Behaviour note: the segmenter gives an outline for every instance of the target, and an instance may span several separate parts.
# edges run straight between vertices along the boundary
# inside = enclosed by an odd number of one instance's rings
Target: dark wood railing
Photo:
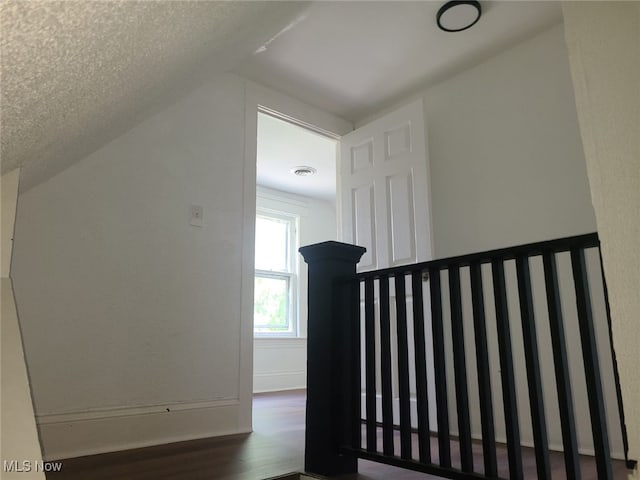
[[[616,432],[629,468],[627,437],[611,333],[607,293],[603,275],[589,275],[594,258],[599,261],[599,242],[596,233],[356,274],[356,265],[366,249],[331,241],[299,249],[309,267],[308,360],[305,467],[308,472],[330,476],[356,472],[358,457],[453,479],[523,479],[521,408],[528,408],[538,479],[551,479],[551,469],[547,413],[553,408],[560,423],[566,479],[581,479],[574,389],[576,365],[568,348],[568,341],[579,336],[580,370],[586,392],[597,476],[600,480],[612,479],[611,425],[619,421]],[[542,350],[552,357],[555,392],[552,403],[543,376],[539,331],[544,325],[551,343]],[[608,420],[602,376],[615,382],[617,408]],[[594,319],[591,291],[601,294],[597,301],[606,305],[606,316]],[[527,403],[518,397],[518,379],[526,376]],[[498,452],[506,450],[508,472],[499,471]],[[597,343],[602,321],[608,322],[608,341]],[[504,420],[504,432],[497,438],[497,402]],[[477,405],[480,428],[474,433],[470,414]],[[493,366],[489,338],[498,347]],[[571,276],[573,295],[562,287]],[[514,341],[513,331],[521,331],[522,343]],[[576,313],[564,314],[571,302]],[[524,360],[519,368],[515,356]],[[573,323],[566,320],[572,315],[577,318]],[[539,276],[531,275],[532,264]],[[559,269],[559,259],[567,268]],[[598,348],[607,350],[599,357]]]

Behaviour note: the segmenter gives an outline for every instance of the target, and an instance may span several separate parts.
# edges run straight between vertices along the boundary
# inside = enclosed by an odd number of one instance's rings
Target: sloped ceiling
[[[1,96],[1,157],[3,173],[23,166],[22,190],[53,175],[127,130],[214,72],[227,71],[296,19],[305,5],[291,2],[131,1],[0,1]]]

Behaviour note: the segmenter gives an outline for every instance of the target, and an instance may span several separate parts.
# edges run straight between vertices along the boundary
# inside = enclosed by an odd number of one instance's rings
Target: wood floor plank
[[[47,480],[112,480],[116,479],[139,480],[261,480],[303,470],[304,459],[304,437],[305,391],[292,391],[256,395],[254,399],[254,432],[250,434],[211,438],[64,460],[62,472],[47,473]],[[359,474],[349,479],[367,480],[425,480],[437,478],[428,475],[361,460],[359,464]],[[524,448],[523,455],[525,478],[532,480],[536,478],[535,458],[533,449]],[[592,457],[581,456],[580,460],[584,480],[597,480],[596,469]],[[553,478],[565,479],[562,453],[551,452],[551,465]],[[498,447],[498,463],[500,474],[506,477],[507,465],[506,447]],[[614,461],[614,479],[626,479],[627,472],[622,461]],[[452,440],[452,464],[459,465],[459,447]],[[481,444],[474,443],[474,460],[481,464],[482,455]],[[432,447],[436,449],[436,438]],[[399,443],[399,433],[395,440]],[[415,438],[412,444],[417,445]]]

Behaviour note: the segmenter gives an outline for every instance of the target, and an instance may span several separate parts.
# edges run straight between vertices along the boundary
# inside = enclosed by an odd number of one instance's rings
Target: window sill
[[[266,345],[270,345],[274,344],[295,346],[302,345],[306,345],[307,337],[296,337],[288,336],[290,337],[278,336],[255,336],[254,339],[255,344]]]

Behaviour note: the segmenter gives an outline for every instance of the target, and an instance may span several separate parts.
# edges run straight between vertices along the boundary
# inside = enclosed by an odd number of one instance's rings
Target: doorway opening
[[[260,109],[257,114],[255,276],[254,291],[254,346],[253,393],[301,389],[306,388],[307,282],[307,270],[297,251],[300,246],[337,239],[336,184],[338,138],[327,134],[307,124],[297,122],[275,112]]]

